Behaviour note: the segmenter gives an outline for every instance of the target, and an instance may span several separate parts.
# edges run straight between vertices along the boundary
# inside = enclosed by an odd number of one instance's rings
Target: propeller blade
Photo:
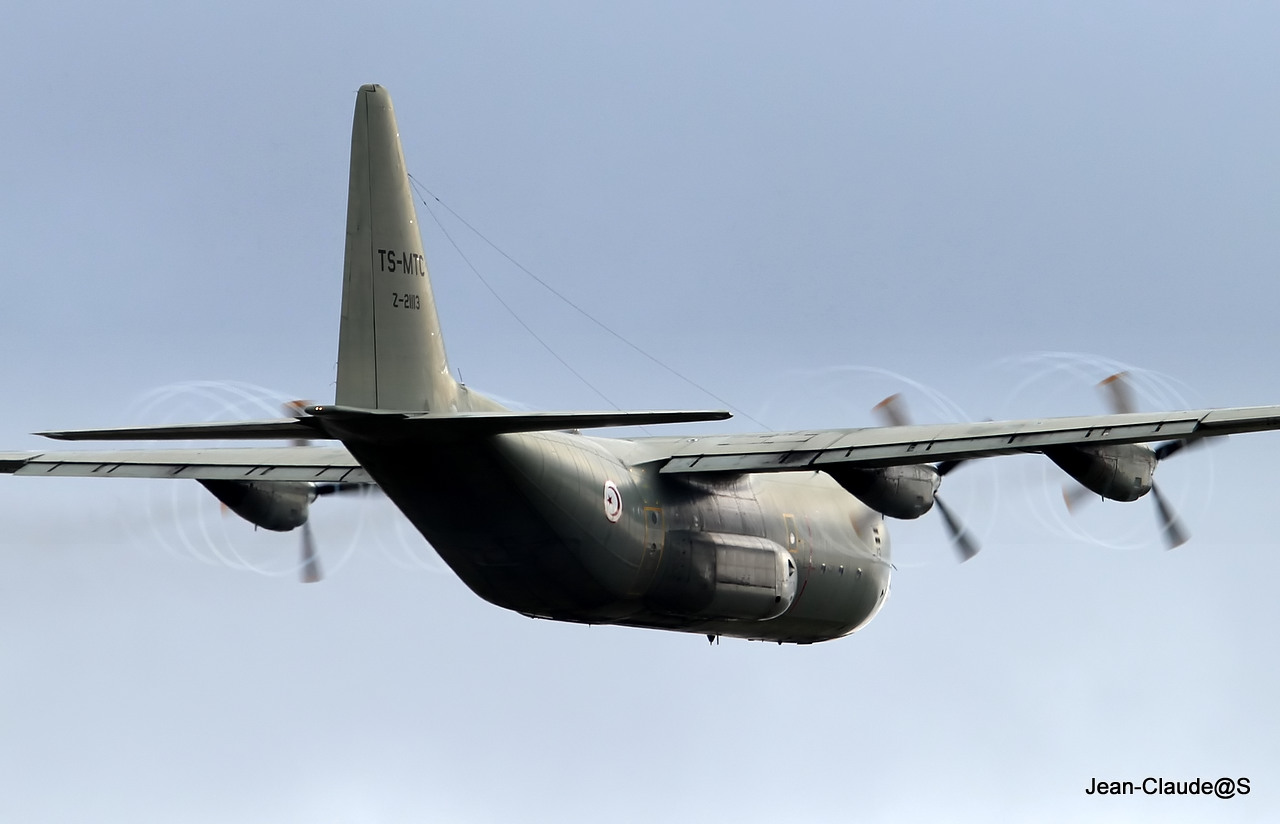
[[[884,399],[873,407],[872,412],[878,416],[884,426],[906,426],[911,423],[903,405],[900,394],[896,393]]]
[[[1155,502],[1160,523],[1161,532],[1167,542],[1167,549],[1173,549],[1187,542],[1189,537],[1176,514],[1168,504],[1154,483],[1151,489],[1151,493]]]
[[[980,548],[970,535],[968,531],[958,520],[950,509],[943,502],[940,498],[935,497],[934,502],[943,518],[952,539],[954,547],[960,555],[962,563],[972,558],[978,553]]]
[[[1204,438],[1190,438],[1192,439],[1170,441],[1161,444],[1154,449],[1157,460],[1163,460],[1189,447],[1196,447],[1204,444]]]
[[[1133,399],[1132,388],[1128,380],[1128,372],[1119,372],[1104,379],[1098,385],[1107,396],[1112,411],[1118,414],[1127,414],[1135,411],[1135,405]]]
[[[300,573],[301,583],[315,583],[320,581],[322,576],[315,546],[314,539],[309,520],[302,524],[302,539]]]
[[[941,462],[934,466],[940,477],[946,475],[960,465],[967,462],[969,459],[954,459]]]

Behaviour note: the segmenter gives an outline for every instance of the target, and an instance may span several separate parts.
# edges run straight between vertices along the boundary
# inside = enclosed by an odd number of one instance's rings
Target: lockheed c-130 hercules
[[[892,568],[885,518],[917,518],[937,505],[962,556],[977,548],[936,495],[942,479],[961,460],[1038,452],[1104,499],[1133,501],[1152,491],[1169,542],[1182,542],[1181,530],[1152,481],[1157,462],[1192,440],[1280,428],[1279,406],[928,425],[908,425],[892,404],[884,409],[890,426],[690,437],[592,437],[579,430],[726,419],[722,411],[515,412],[453,380],[446,356],[392,104],[385,88],[366,84],[358,92],[353,129],[335,403],[305,406],[291,418],[41,433],[61,440],[331,440],[339,444],[47,453],[0,453],[0,472],[21,475],[196,479],[239,515],[264,528],[283,531],[304,527],[304,574],[315,578],[314,555],[305,531],[309,505],[319,496],[356,485],[376,484],[470,589],[492,603],[533,617],[585,623],[625,625],[777,642],[808,643],[843,637],[868,623],[886,601]],[[500,518],[492,513],[495,496],[506,502]]]

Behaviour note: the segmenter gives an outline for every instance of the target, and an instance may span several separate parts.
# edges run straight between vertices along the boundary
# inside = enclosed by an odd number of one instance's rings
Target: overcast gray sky
[[[332,397],[351,115],[358,85],[377,81],[392,91],[411,173],[506,252],[661,361],[770,428],[867,425],[875,401],[901,390],[920,420],[1101,412],[1093,383],[1121,365],[1136,369],[1146,407],[1280,403],[1274,275],[1280,262],[1277,7],[1243,3],[914,4],[278,3],[43,3],[7,8],[0,49],[9,95],[0,127],[0,241],[6,273],[0,311],[0,450],[43,449],[37,429],[263,413],[279,399]],[[1034,458],[990,461],[947,477],[947,495],[984,540],[976,560],[956,566],[936,516],[892,527],[899,570],[888,608],[855,637],[811,647],[781,647],[637,630],[537,623],[481,602],[381,502],[325,501],[315,515],[329,578],[313,588],[294,584],[295,536],[256,535],[192,485],[0,478],[0,820],[29,822],[764,821],[1272,821],[1280,810],[1280,677],[1275,664],[1279,436],[1258,434],[1178,457],[1159,473],[1194,538],[1172,554],[1157,544],[1152,502],[1096,504],[1070,522],[1061,514],[1061,477]],[[472,386],[539,408],[654,407],[719,406],[718,400],[656,366],[550,297],[438,207],[442,223],[481,272],[593,389],[562,368],[495,301],[424,210],[420,217],[452,363]],[[1254,792],[1238,799],[1085,796],[1088,781],[1151,777],[1250,777]]]

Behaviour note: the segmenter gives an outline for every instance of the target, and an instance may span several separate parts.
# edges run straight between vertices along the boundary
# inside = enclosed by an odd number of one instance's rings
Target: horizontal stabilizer
[[[38,432],[34,434],[53,439],[69,441],[176,440],[305,439],[326,436],[313,424],[308,424],[306,417],[254,421],[214,422],[132,427]]]
[[[42,432],[37,434],[58,440],[81,441],[160,440],[263,440],[333,438],[473,437],[518,432],[634,426],[723,420],[732,416],[728,412],[712,410],[563,412],[511,412],[444,414],[364,409],[327,405],[308,407],[304,416],[297,418],[235,422],[222,422]]]
[[[723,420],[732,416],[729,412],[715,410],[522,412],[465,413],[444,415],[427,413],[361,409],[338,406],[317,406],[306,409],[333,438],[381,439],[424,438],[449,439],[464,437],[479,437],[507,433],[634,426]]]

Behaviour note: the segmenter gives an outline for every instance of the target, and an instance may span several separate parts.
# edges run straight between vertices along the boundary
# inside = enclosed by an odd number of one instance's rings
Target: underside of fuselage
[[[882,520],[822,473],[685,477],[660,474],[658,463],[629,463],[626,456],[640,452],[633,441],[586,437],[575,433],[540,431],[447,442],[346,443],[350,450],[450,567],[476,594],[496,605],[533,617],[592,624],[612,624],[781,642],[808,643],[845,636],[869,621],[887,598],[890,574],[888,539]]]

